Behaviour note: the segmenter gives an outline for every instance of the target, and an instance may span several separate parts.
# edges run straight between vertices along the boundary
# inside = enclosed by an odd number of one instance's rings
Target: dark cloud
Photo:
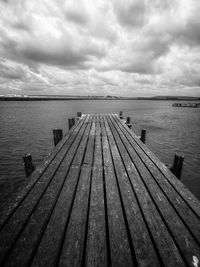
[[[88,15],[83,12],[80,10],[67,10],[65,13],[67,19],[73,22],[74,23],[81,25],[83,25],[87,24],[88,20]]]
[[[119,1],[113,2],[114,6],[114,10],[121,25],[131,27],[138,27],[144,25],[146,17],[146,6],[144,1],[139,0],[136,0],[132,1],[128,1],[130,2],[124,1]]]
[[[32,45],[29,44],[22,48],[20,52],[21,53],[23,54],[25,58],[27,58],[36,62],[61,66],[70,67],[85,68],[85,63],[86,63],[90,60],[92,56],[95,57],[102,57],[106,54],[104,53],[106,52],[98,50],[92,47],[85,48],[79,51],[74,51],[69,47],[63,47],[62,45],[57,47],[55,46],[50,46],[46,47],[42,46]]]
[[[200,46],[200,22],[199,17],[194,17],[189,20],[188,20],[186,24],[179,28],[174,30],[173,33],[174,41],[178,42],[180,45],[182,44],[190,46]]]
[[[157,59],[162,56],[166,55],[168,53],[173,42],[173,38],[170,36],[164,33],[158,34],[160,33],[151,32],[147,32],[141,40],[134,42],[133,41],[132,48],[133,50],[138,52],[141,56],[141,57],[145,57],[145,55],[146,55],[153,60]]]
[[[151,63],[151,61],[149,62],[145,61],[143,62],[136,62],[132,63],[124,64],[123,65],[119,67],[119,71],[120,70],[124,72],[132,73],[145,74],[153,74],[155,71],[153,61]]]
[[[61,51],[53,49],[44,48],[40,47],[28,46],[24,48],[21,52],[25,57],[31,60],[42,63],[57,65],[74,66],[79,66],[84,63],[87,59],[87,56],[76,53],[72,51],[67,50]]]
[[[34,64],[45,63],[44,64],[61,66],[74,69],[75,68],[86,69],[89,67],[88,64],[93,58],[101,58],[106,55],[105,50],[94,44],[90,42],[81,44],[74,48],[73,45],[73,40],[68,40],[70,41],[64,39],[58,40],[51,38],[51,40],[43,40],[44,42],[40,40],[33,39],[33,38],[29,41],[24,40],[23,43],[19,42],[11,38],[3,31],[3,35],[2,42],[0,39],[0,45],[2,49],[1,54],[11,59],[19,62],[23,62],[34,68],[34,72],[37,67],[38,66]]]
[[[14,23],[12,23],[13,28],[29,32],[31,31],[31,29],[30,25],[26,24],[28,23],[24,21],[18,21]]]

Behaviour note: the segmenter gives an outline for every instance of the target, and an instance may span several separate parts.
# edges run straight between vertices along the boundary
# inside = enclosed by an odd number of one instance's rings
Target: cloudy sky
[[[51,0],[0,0],[0,94],[38,94],[91,95],[114,95],[137,96],[173,95],[200,96],[200,0],[194,0]]]

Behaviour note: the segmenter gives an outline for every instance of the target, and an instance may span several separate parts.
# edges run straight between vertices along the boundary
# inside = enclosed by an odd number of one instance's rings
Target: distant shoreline
[[[43,101],[62,100],[166,100],[187,101],[193,101],[200,100],[200,97],[174,97],[168,96],[158,97],[160,96],[152,97],[124,97],[100,96],[75,96],[29,96],[0,96],[0,101]]]

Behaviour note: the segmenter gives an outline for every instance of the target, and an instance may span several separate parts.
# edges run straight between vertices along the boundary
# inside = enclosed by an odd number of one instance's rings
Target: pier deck
[[[200,203],[170,171],[139,139],[116,115],[106,114],[108,115],[83,115],[80,119],[46,159],[43,164],[34,171],[26,184],[17,195],[12,197],[1,211],[0,216],[0,266],[93,266],[194,266],[200,266]]]

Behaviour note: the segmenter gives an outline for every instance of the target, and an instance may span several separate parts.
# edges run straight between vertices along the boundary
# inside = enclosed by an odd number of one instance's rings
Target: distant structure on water
[[[183,107],[196,108],[200,108],[200,103],[175,103],[171,105],[174,107]]]

